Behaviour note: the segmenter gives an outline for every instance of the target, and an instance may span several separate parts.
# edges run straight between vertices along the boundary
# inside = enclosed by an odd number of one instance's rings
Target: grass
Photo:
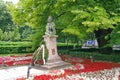
[[[7,56],[16,55],[16,56],[28,54],[30,53],[12,53],[6,54],[8,53],[4,54],[0,54],[1,58],[3,56]]]

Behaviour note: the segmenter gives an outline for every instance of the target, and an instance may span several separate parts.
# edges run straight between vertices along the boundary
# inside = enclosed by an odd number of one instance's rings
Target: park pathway
[[[27,77],[28,66],[18,66],[20,67],[16,67],[6,68],[0,69],[0,80],[14,80],[19,77]],[[30,71],[30,75],[35,75],[42,74],[45,73],[43,74],[47,73],[47,71],[35,69],[36,68],[31,68]]]

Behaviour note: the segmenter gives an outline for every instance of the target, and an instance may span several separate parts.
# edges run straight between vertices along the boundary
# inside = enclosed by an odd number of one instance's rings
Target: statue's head
[[[49,16],[48,19],[49,24],[51,21],[52,23],[53,18],[52,20],[52,16]]]

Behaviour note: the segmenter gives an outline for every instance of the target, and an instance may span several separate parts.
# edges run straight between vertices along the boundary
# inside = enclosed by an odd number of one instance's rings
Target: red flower
[[[38,75],[34,77],[34,80],[55,80],[51,77],[53,76],[47,75],[43,74],[45,75]]]

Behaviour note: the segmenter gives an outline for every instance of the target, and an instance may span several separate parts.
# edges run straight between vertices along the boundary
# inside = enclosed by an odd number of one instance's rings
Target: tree
[[[111,33],[114,28],[116,28],[117,23],[118,24],[120,17],[118,14],[116,8],[117,10],[120,6],[115,6],[119,3],[116,3],[117,0],[108,1],[108,0],[101,1],[99,0],[83,0],[85,1],[78,0],[80,1],[76,0],[72,0],[68,1],[66,0],[64,1],[58,1],[57,6],[58,4],[57,10],[60,11],[60,9],[67,11],[66,10],[66,9],[71,11],[75,16],[73,18],[71,23],[73,23],[71,24],[73,25],[69,24],[73,27],[69,27],[68,25],[68,29],[67,29],[69,33],[74,32],[80,32],[79,29],[83,32],[85,31],[89,33],[90,32],[94,32],[99,43],[99,47],[102,48],[107,44],[108,44],[108,40],[110,39],[109,37],[107,41],[104,37]],[[83,27],[76,30],[72,29],[76,24],[78,28],[79,27],[81,26]],[[110,50],[104,49],[103,51],[103,49],[100,51],[105,52]],[[72,5],[71,4],[75,6],[70,6],[68,5]],[[82,34],[81,32],[82,36],[84,33]],[[86,4],[87,3],[89,4]],[[62,6],[59,6],[60,5]]]
[[[31,36],[33,40],[35,43],[34,42],[35,46],[37,45],[38,47],[41,39],[42,41],[42,38],[41,38],[45,31],[45,28],[47,21],[48,16],[51,14],[52,5],[55,3],[52,3],[56,1],[52,0],[48,1],[44,0],[39,1],[37,0],[22,0],[16,5],[12,5],[8,8],[10,9],[12,14],[11,14],[13,18],[13,20],[16,24],[21,25],[27,26],[26,25],[32,28],[33,30],[34,35]]]
[[[10,2],[6,3],[2,0],[0,0],[0,35],[1,33],[0,40],[3,41],[14,41],[23,40],[19,38],[24,38],[20,36],[23,36],[21,32],[21,35],[19,31],[20,29],[20,27],[15,28],[17,27],[16,26],[13,22],[12,19],[10,12],[7,7],[9,4],[14,5],[14,4]],[[27,36],[28,36],[28,34],[24,34]]]
[[[12,30],[14,25],[13,24],[11,16],[8,10],[6,4],[2,1],[4,0],[0,0],[0,27],[4,33],[6,31]]]
[[[109,35],[111,39],[109,41],[110,45],[109,43],[108,46],[119,45],[120,43],[120,22],[117,27],[112,31],[110,35]],[[107,37],[106,36],[106,38],[107,38]]]
[[[26,26],[22,27],[20,27],[19,32],[20,30],[21,40],[31,40],[29,38],[32,33],[32,31],[30,27]]]
[[[20,40],[20,36],[19,29],[17,26],[14,31],[14,35],[13,40],[15,41],[19,41]]]
[[[3,32],[0,28],[0,33],[1,37],[0,35],[0,40],[4,39],[3,38]]]
[[[104,39],[104,37],[111,33],[116,27],[120,19],[120,17],[118,14],[118,9],[120,8],[119,4],[120,4],[119,0],[112,0],[110,1],[106,0],[100,1],[102,0],[22,0],[16,5],[10,5],[9,8],[11,10],[11,14],[15,23],[21,25],[27,25],[33,28],[34,28],[35,34],[36,35],[33,39],[37,40],[35,41],[38,45],[39,39],[40,41],[39,37],[43,35],[45,31],[46,22],[49,15],[52,15],[57,26],[57,28],[61,28],[63,29],[62,32],[72,34],[77,36],[81,39],[85,39],[89,33],[95,33],[96,37],[98,40],[100,48],[104,48],[102,47],[107,44],[108,41]],[[109,37],[108,39],[110,39]],[[101,51],[103,51],[102,49]]]

